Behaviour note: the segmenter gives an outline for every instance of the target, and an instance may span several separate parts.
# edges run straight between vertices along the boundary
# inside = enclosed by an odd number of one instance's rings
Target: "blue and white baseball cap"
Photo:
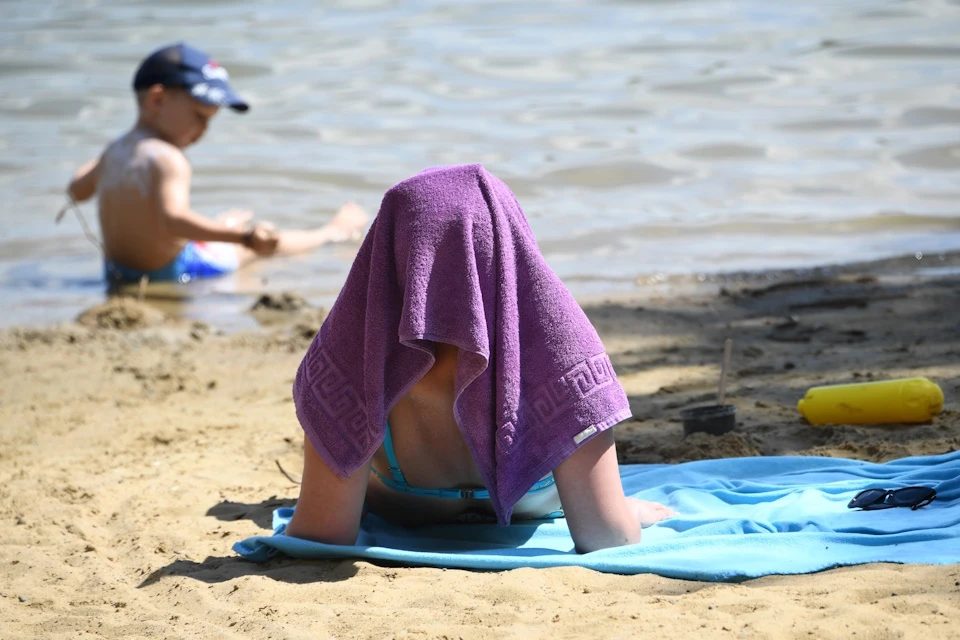
[[[145,89],[157,84],[167,87],[184,89],[197,101],[214,106],[225,106],[239,112],[246,112],[250,106],[234,92],[228,83],[229,77],[227,71],[213,60],[209,55],[185,43],[179,43],[161,48],[148,56],[141,64],[135,75],[133,82],[134,91]]]

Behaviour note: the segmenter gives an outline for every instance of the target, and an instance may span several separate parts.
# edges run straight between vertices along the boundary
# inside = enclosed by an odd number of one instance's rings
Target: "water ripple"
[[[5,0],[0,42],[0,202],[0,268],[50,269],[41,292],[0,284],[0,299],[12,301],[4,323],[62,312],[97,294],[66,276],[78,269],[96,279],[100,265],[75,220],[51,224],[70,174],[136,119],[129,83],[138,61],[154,47],[182,38],[208,49],[231,73],[236,88],[253,105],[250,113],[217,115],[203,142],[187,152],[195,168],[192,206],[209,215],[230,207],[251,207],[263,218],[294,228],[320,224],[349,198],[375,211],[385,188],[427,166],[481,161],[515,189],[550,264],[578,295],[602,286],[628,286],[639,275],[803,266],[960,246],[960,132],[960,1],[822,0],[800,3],[686,1],[682,2],[561,0],[547,5],[533,0],[444,2],[195,0],[86,2]],[[332,303],[356,249],[352,244],[261,266],[256,282],[308,291],[320,305]],[[241,294],[219,293],[217,309],[242,308]],[[89,220],[96,219],[94,205],[83,205]]]

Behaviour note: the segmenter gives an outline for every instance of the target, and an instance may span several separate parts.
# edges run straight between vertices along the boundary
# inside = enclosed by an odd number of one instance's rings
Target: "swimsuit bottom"
[[[130,268],[105,258],[105,278],[112,283],[124,283],[137,282],[145,275],[152,281],[171,281],[185,283],[196,278],[207,278],[220,276],[235,271],[239,265],[238,252],[232,243],[212,242],[196,242],[190,241],[172,262],[163,267],[150,271]]]

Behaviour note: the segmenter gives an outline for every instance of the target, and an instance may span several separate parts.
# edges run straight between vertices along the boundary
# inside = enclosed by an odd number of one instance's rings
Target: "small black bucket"
[[[709,405],[711,406],[697,407],[681,411],[680,415],[683,421],[684,436],[697,432],[703,432],[715,435],[721,435],[733,430],[736,425],[736,407],[732,405]]]

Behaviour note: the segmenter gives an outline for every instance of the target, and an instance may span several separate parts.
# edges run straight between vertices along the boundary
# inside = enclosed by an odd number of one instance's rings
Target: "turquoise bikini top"
[[[457,499],[490,499],[490,494],[487,489],[460,489],[456,488],[438,489],[425,489],[411,486],[407,482],[399,466],[394,447],[389,423],[386,423],[384,442],[383,443],[388,462],[391,477],[387,477],[371,466],[372,471],[383,484],[395,490],[420,496]],[[532,486],[525,495],[529,495],[547,489],[556,483],[552,473]]]

